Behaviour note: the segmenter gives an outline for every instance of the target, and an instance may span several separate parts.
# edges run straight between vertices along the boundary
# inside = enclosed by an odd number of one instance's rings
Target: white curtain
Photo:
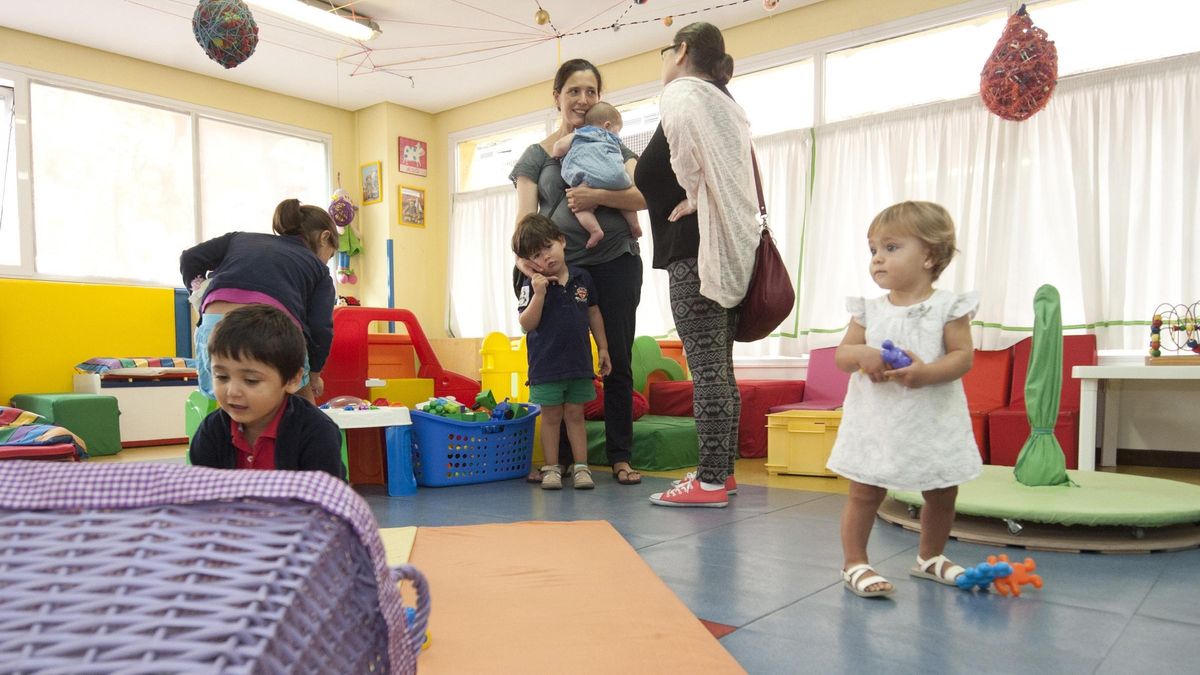
[[[838,343],[848,319],[845,296],[883,294],[868,276],[867,226],[881,208],[906,199],[932,200],[945,205],[957,222],[959,254],[937,283],[942,288],[983,293],[974,331],[976,346],[995,349],[1018,342],[1032,331],[1032,295],[1042,283],[1053,283],[1061,292],[1064,327],[1097,333],[1100,349],[1144,349],[1149,340],[1149,317],[1160,303],[1189,304],[1200,300],[1200,234],[1200,54],[1068,78],[1060,83],[1047,108],[1022,123],[1004,121],[987,111],[976,97],[755,139],[771,225],[784,259],[797,280],[797,309],[772,338],[736,348],[738,356],[795,355]],[[520,334],[509,281],[512,259],[508,244],[515,207],[515,189],[507,187],[454,197],[451,238],[451,326],[456,335],[482,335],[491,330]],[[645,273],[637,333],[658,336],[673,335],[665,273],[650,269],[651,247],[648,236],[641,241]]]
[[[811,346],[822,346],[824,331],[846,325],[845,295],[881,295],[867,274],[869,260],[865,235],[870,220],[883,207],[905,199],[932,200],[947,206],[958,226],[959,255],[938,281],[939,287],[983,292],[975,330],[976,344],[988,349],[1011,345],[1031,332],[1033,292],[1043,283],[1054,284],[1061,292],[1064,327],[1096,331],[1101,349],[1138,349],[1148,342],[1149,330],[1143,325],[1159,302],[1191,303],[1200,295],[1200,282],[1193,267],[1200,254],[1196,228],[1200,220],[1200,133],[1193,121],[1200,118],[1200,58],[1192,56],[1070,79],[1061,83],[1047,108],[1022,123],[1007,122],[991,114],[975,98],[878,116],[817,129],[815,182],[801,281],[801,326],[811,331]]]
[[[509,185],[479,191],[455,194],[452,198],[449,252],[449,324],[451,335],[458,337],[482,337],[495,330],[511,336],[521,335],[515,296],[512,287],[512,269],[515,258],[511,251],[511,241],[517,208],[516,190]]]

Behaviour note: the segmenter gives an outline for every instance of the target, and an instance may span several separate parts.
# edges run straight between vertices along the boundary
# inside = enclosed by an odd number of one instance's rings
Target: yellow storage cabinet
[[[793,410],[767,415],[768,437],[768,456],[766,466],[768,474],[790,474],[811,476],[836,477],[835,473],[828,471],[825,467],[836,438],[842,415],[842,411],[814,410]]]

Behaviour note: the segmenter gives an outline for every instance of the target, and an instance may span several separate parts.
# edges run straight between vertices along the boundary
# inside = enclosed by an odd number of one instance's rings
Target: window
[[[1028,10],[1035,24],[1046,31],[1057,47],[1060,77],[1077,73],[1200,51],[1200,33],[1195,29],[1200,22],[1200,4],[1192,0],[1142,0],[1136,4],[1114,0],[1054,0],[1029,5]]]
[[[480,138],[459,142],[457,146],[458,160],[457,192],[468,192],[508,184],[513,166],[527,147],[544,139],[548,133],[544,124],[536,124]]]
[[[271,232],[274,209],[281,200],[294,197],[308,204],[326,205],[329,199],[325,147],[321,142],[207,118],[199,118],[198,125],[201,222],[201,241],[232,231]]]
[[[13,186],[26,184],[6,180],[0,222],[0,266],[22,273],[56,277],[119,280],[170,286],[178,286],[178,252],[200,241],[234,230],[269,232],[274,208],[282,198],[295,197],[307,203],[326,204],[329,197],[328,140],[224,120],[167,103],[148,104],[41,82],[29,82],[29,170],[18,160],[15,169],[28,172],[32,189],[32,240],[21,241]],[[0,110],[11,111],[11,95],[0,85]],[[0,128],[13,148],[8,114]],[[13,170],[12,153],[0,157]]]
[[[43,274],[74,277],[85,276],[133,279],[168,285],[179,285],[177,252],[195,243],[191,126],[188,114],[36,83],[31,84],[31,132],[35,219],[36,271]]]
[[[636,154],[641,154],[659,125],[660,120],[657,97],[652,97],[617,106],[618,111],[622,114],[622,127],[620,135],[622,143]]]
[[[826,58],[825,83],[825,121],[829,122],[936,101],[962,98],[978,91],[981,71],[1006,23],[1006,14],[993,14],[938,28],[831,53]]]
[[[757,137],[792,129],[808,128],[814,125],[814,62],[812,58],[735,77],[729,83],[729,90],[746,112],[750,120],[752,134]]]
[[[14,88],[0,83],[0,266],[15,266],[20,264],[20,227],[18,217],[16,195],[17,190]]]

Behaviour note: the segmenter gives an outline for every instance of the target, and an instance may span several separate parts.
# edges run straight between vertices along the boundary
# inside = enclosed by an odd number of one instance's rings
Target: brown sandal
[[[621,469],[614,469],[612,474],[615,481],[622,485],[636,485],[641,483],[642,481],[640,474],[636,470],[623,468]],[[628,478],[632,474],[637,474],[637,478]]]

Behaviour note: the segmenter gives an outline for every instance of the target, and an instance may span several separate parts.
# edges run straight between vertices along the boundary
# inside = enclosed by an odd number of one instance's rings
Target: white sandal
[[[871,591],[867,590],[870,586],[880,583],[890,583],[874,571],[869,564],[863,563],[842,571],[842,577],[846,588],[860,597],[879,597],[889,595],[895,590],[894,584],[888,589]]]
[[[965,572],[964,568],[951,562],[945,555],[940,554],[928,560],[922,560],[918,555],[917,565],[910,570],[911,576],[935,581],[939,583],[955,587],[957,578]]]

